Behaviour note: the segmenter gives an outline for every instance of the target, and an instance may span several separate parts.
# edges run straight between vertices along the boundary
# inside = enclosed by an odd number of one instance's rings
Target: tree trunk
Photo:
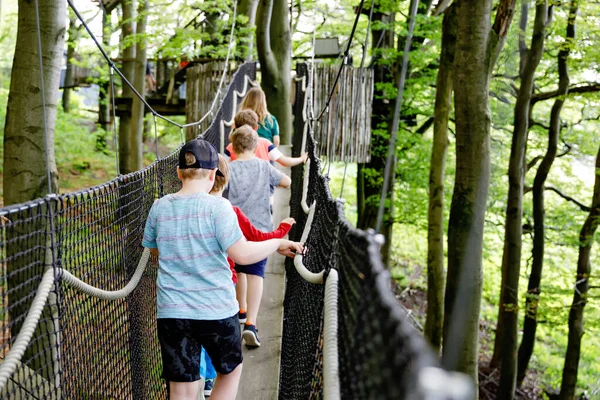
[[[514,399],[516,387],[517,363],[518,332],[518,293],[521,261],[523,200],[524,182],[526,167],[525,155],[529,128],[530,105],[536,70],[543,54],[545,33],[548,17],[548,9],[547,0],[537,1],[531,48],[527,51],[520,78],[521,82],[517,97],[514,114],[514,126],[508,172],[509,184],[505,228],[505,236],[502,269],[502,293],[499,305],[499,323],[503,323],[503,327],[497,331],[495,346],[495,352],[500,354],[501,366],[500,382],[498,389],[498,397],[505,399]]]
[[[69,113],[70,109],[70,105],[71,91],[74,84],[73,79],[73,72],[74,68],[72,60],[75,56],[75,50],[78,37],[78,29],[76,26],[77,18],[73,11],[69,7],[69,24],[67,44],[67,53],[65,77],[63,86],[62,103],[63,109],[65,113]]]
[[[112,106],[110,103],[113,95],[115,95],[111,92],[110,81],[109,79],[100,83],[99,98],[99,125],[108,133],[111,129],[112,116],[110,114],[110,110]],[[110,47],[110,34],[111,30],[110,21],[111,15],[103,10],[102,13],[102,42],[105,48]]]
[[[4,204],[9,205],[21,203],[45,196],[49,191],[47,173],[51,175],[51,193],[58,193],[58,176],[54,151],[55,124],[58,106],[59,84],[64,45],[66,3],[62,1],[39,0],[41,40],[46,118],[46,132],[44,132],[44,109],[42,101],[35,4],[26,0],[20,0],[18,4],[18,20],[16,44],[11,76],[4,135]],[[45,271],[46,266],[53,261],[49,248],[38,250],[31,255],[41,257],[33,262],[30,256],[23,256],[23,242],[36,242],[36,232],[43,233],[48,230],[45,205],[32,208],[30,221],[12,225],[7,231],[6,249],[7,273],[11,278],[7,281],[8,313],[12,323],[10,327],[12,339],[16,338],[21,329],[24,317],[30,309],[33,294],[37,289],[37,280]],[[54,307],[45,307],[41,320],[53,322],[38,324],[32,338],[37,345],[28,347],[22,361],[48,379],[58,375],[56,347],[55,320]],[[51,297],[48,304],[56,304]]]
[[[65,21],[66,10],[62,1],[40,0],[40,28],[42,33],[43,67],[46,107],[47,141],[44,134],[43,110],[41,100],[41,93],[35,10],[34,3],[23,0],[19,2],[17,36],[7,108],[4,139],[4,205],[19,204],[48,194],[47,169],[52,173],[52,192],[58,192],[58,175],[54,153],[54,140],[60,73],[64,45]],[[48,145],[49,163],[47,166],[45,151]]]
[[[381,30],[381,26],[388,26],[394,19],[394,14],[382,9],[377,2],[373,15],[373,21],[382,23],[372,25],[372,41],[374,72],[374,92],[372,108],[373,112],[371,122],[371,159],[368,163],[358,164],[357,187],[357,197],[359,201],[357,225],[360,229],[374,229],[376,225],[379,202],[381,195],[383,178],[389,143],[389,136],[387,132],[387,127],[391,120],[392,106],[393,102],[386,95],[380,84],[389,83],[393,78],[393,72],[389,64],[383,63],[379,52],[394,48],[394,30]],[[387,240],[382,248],[382,257],[385,265],[389,265],[390,253],[390,246],[392,242],[392,224],[389,216],[383,220],[382,233]],[[390,187],[386,196],[389,202],[393,201],[393,188]],[[375,49],[380,42],[379,50]],[[390,168],[392,174],[394,169]]]
[[[452,80],[454,72],[453,68],[456,38],[456,15],[454,6],[449,6],[444,17],[442,32],[442,46],[436,86],[436,96],[434,116],[434,131],[430,167],[429,190],[428,227],[428,269],[427,308],[425,328],[425,334],[435,351],[439,353],[442,341],[443,327],[444,267],[444,248],[443,244],[444,228],[444,185],[446,156],[448,141],[447,135],[449,118],[452,108]]]
[[[246,16],[247,20],[241,27],[250,30],[255,28],[256,24],[256,17],[259,0],[240,0],[238,4],[238,14]],[[254,50],[254,34],[249,34],[239,38],[244,47],[242,49],[242,59],[248,61],[252,59]]]
[[[149,0],[140,0],[138,4],[138,18],[136,28],[136,45],[135,70],[133,83],[136,90],[144,96],[145,92],[146,65],[147,61],[146,52],[146,39],[143,37],[146,31],[147,17],[149,6]],[[143,144],[144,116],[145,104],[135,95],[132,104],[131,129],[129,140],[129,158],[129,167],[136,171],[142,169],[143,165]]]
[[[533,213],[534,223],[532,256],[533,256],[531,273],[529,279],[525,310],[523,334],[518,354],[518,365],[517,382],[520,387],[525,376],[534,347],[537,324],[537,314],[543,265],[545,248],[545,223],[544,186],[553,163],[556,157],[561,123],[560,115],[564,102],[564,95],[568,94],[569,79],[567,63],[571,47],[567,46],[560,50],[558,57],[559,91],[561,96],[554,103],[551,111],[550,122],[550,127],[548,131],[548,147],[545,155],[539,166],[534,179],[532,194],[533,198]],[[577,3],[572,0],[570,9],[566,35],[567,42],[573,41],[575,37],[575,20],[577,12]]]
[[[127,80],[133,83],[135,74],[135,66],[136,46],[131,43],[127,43],[128,37],[135,34],[135,14],[136,0],[126,0],[122,2],[122,29],[123,57],[124,59],[122,71]],[[131,142],[130,137],[133,133],[132,127],[132,114],[133,104],[131,104],[129,113],[120,117],[119,130],[119,161],[121,174],[126,174],[137,170],[137,164],[132,162],[131,155],[137,151],[129,146]],[[123,84],[121,98],[133,100],[133,91],[125,84]]]
[[[591,210],[580,232],[579,252],[574,296],[569,315],[569,333],[560,394],[559,399],[564,400],[574,399],[577,379],[581,342],[584,333],[583,320],[583,314],[587,299],[587,294],[589,287],[589,278],[591,274],[591,268],[590,255],[595,233],[600,223],[600,147],[596,159],[595,171],[596,170]]]
[[[477,365],[479,326],[479,316],[482,285],[482,248],[484,219],[490,179],[490,153],[489,146],[490,134],[489,83],[492,69],[511,21],[515,0],[504,0],[499,4],[493,28],[490,24],[492,0],[482,0],[475,2],[460,0],[455,3],[457,10],[457,32],[454,81],[456,130],[456,164],[455,185],[451,205],[448,238],[448,275],[444,307],[443,360],[447,367],[469,374],[477,385]]]
[[[290,99],[291,73],[291,38],[289,25],[288,2],[283,0],[262,0],[258,8],[257,27],[257,47],[262,76],[261,84],[266,96],[269,110],[278,120],[280,131],[280,140],[282,145],[291,144],[292,119]]]

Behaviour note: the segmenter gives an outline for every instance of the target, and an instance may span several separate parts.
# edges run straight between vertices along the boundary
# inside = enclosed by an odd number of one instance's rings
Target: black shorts
[[[224,320],[199,320],[162,318],[157,320],[159,342],[160,342],[163,365],[163,378],[169,381],[178,382],[193,382],[200,379],[200,363],[202,346],[206,350],[212,361],[216,371],[221,374],[227,374],[233,371],[242,361],[241,331],[238,314]]]

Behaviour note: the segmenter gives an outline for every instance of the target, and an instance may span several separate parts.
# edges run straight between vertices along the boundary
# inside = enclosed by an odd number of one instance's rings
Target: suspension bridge
[[[176,172],[178,150],[140,171],[118,177],[101,185],[70,194],[55,194],[0,210],[0,399],[165,399],[168,391],[161,377],[161,358],[156,332],[156,292],[157,260],[140,246],[148,210],[156,199],[181,188]],[[291,150],[293,157],[308,151],[309,162],[291,169],[292,187],[286,198],[281,191],[276,194],[275,220],[291,215],[297,222],[290,234],[292,240],[304,242],[307,252],[292,259],[271,258],[267,270],[260,325],[267,346],[246,353],[239,399],[468,399],[473,392],[467,379],[442,369],[419,331],[414,328],[392,291],[390,275],[381,262],[379,236],[373,231],[360,231],[346,221],[342,202],[332,196],[322,165],[314,133],[312,71],[313,64],[298,64],[296,80],[295,133]],[[182,131],[212,117],[212,123],[200,136],[222,151],[239,102],[256,79],[256,63],[248,62],[238,67],[225,91],[198,122],[180,125],[151,109],[153,116],[178,126]],[[119,74],[125,83],[131,86],[94,38],[110,67],[111,75]],[[225,68],[218,88],[224,87]]]

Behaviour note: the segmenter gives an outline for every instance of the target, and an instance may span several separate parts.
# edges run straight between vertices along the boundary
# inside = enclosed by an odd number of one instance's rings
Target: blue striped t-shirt
[[[204,193],[198,193],[191,195],[168,195],[156,201],[151,208],[146,224],[143,241],[143,247],[159,249],[159,267],[157,281],[157,317],[202,320],[218,320],[231,317],[239,311],[232,279],[232,274],[228,264],[226,250],[243,236],[231,205],[227,200]]]

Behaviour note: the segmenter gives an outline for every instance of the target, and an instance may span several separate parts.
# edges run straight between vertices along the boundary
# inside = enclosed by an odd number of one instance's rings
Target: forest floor
[[[488,365],[493,343],[493,327],[486,326],[486,321],[482,320],[480,326],[480,339],[481,349],[479,361],[479,400],[495,400],[499,381],[499,374],[497,369],[492,369]],[[425,322],[426,312],[426,293],[422,288],[408,286],[403,288],[394,280],[394,289],[397,298],[407,311],[411,317],[411,321],[416,328],[422,331]],[[537,370],[530,369],[525,380],[522,385],[517,391],[517,399],[528,400],[534,400],[548,398],[549,392],[544,398],[544,391],[541,386],[540,375]]]

